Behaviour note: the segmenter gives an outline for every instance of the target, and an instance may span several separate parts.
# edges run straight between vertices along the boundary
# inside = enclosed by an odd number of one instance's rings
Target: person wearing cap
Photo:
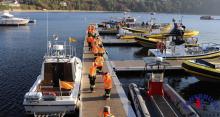
[[[92,65],[89,70],[89,75],[90,85],[90,89],[92,93],[94,91],[96,76],[96,67],[94,62],[93,61]]]
[[[115,117],[115,116],[111,114],[110,110],[110,106],[105,106],[103,111],[104,117]]]
[[[112,87],[112,78],[110,74],[111,73],[105,72],[103,75],[104,84],[105,94],[104,95],[106,99],[110,99],[110,95]]]
[[[97,72],[102,72],[102,68],[104,64],[104,58],[101,56],[97,56],[95,60],[95,64],[97,67]]]

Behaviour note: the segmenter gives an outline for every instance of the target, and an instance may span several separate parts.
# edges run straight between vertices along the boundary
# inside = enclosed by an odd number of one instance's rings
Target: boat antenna
[[[48,10],[46,10],[46,32],[47,44],[47,55],[49,51],[49,50],[48,43],[49,43],[48,34],[49,36],[48,31]],[[47,0],[47,4],[48,4],[48,0]]]

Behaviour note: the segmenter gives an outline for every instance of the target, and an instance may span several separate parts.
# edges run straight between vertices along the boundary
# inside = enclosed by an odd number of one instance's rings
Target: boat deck
[[[104,106],[110,106],[111,108],[111,113],[117,117],[135,117],[135,114],[127,97],[115,73],[109,63],[107,56],[105,56],[105,62],[103,67],[103,71],[107,72],[107,71],[111,73],[113,80],[113,87],[111,93],[111,99],[109,100],[105,100],[103,96],[104,94],[104,87],[103,80],[101,75],[97,75],[96,82],[95,92],[91,93],[90,91],[90,87],[88,75],[89,68],[94,60],[94,56],[88,49],[88,47],[86,41],[84,43],[83,62],[83,77],[81,83],[81,93],[80,97],[81,101],[80,113],[80,117],[88,117],[88,113],[90,117],[101,117],[103,113],[102,114]]]
[[[165,117],[178,117],[178,115],[176,113],[168,103],[164,97],[155,95],[156,96],[151,96],[151,97],[153,101],[155,105],[156,103],[156,106],[161,113],[162,116]]]

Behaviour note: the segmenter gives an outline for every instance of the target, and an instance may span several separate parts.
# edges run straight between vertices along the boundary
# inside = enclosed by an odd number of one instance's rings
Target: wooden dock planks
[[[83,77],[81,83],[81,93],[80,97],[81,101],[80,113],[80,117],[102,117],[103,115],[102,116],[103,107],[107,105],[111,107],[111,111],[114,116],[115,114],[115,117],[135,117],[135,114],[126,96],[122,90],[123,90],[117,77],[111,69],[108,62],[104,63],[103,71],[108,71],[112,73],[113,83],[113,87],[111,93],[111,99],[109,100],[105,100],[103,96],[104,94],[104,87],[103,80],[101,75],[97,75],[96,82],[95,92],[91,93],[90,90],[90,86],[88,76],[89,68],[94,60],[94,56],[93,55],[88,49],[88,47],[86,43],[84,44],[83,61]],[[124,94],[122,98],[121,94]]]

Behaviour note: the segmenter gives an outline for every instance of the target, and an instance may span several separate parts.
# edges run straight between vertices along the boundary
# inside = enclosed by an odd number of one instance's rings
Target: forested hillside
[[[24,9],[39,9],[66,10],[95,10],[114,11],[131,11],[152,12],[159,12],[180,13],[205,13],[220,14],[220,0],[21,0],[19,1],[25,4],[21,6],[23,10]],[[67,3],[63,5],[63,2]]]

